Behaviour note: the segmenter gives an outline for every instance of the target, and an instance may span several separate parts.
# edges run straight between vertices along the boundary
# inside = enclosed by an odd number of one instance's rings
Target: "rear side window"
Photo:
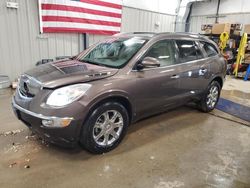
[[[181,63],[195,60],[203,58],[202,52],[201,51],[195,42],[196,41],[180,40],[176,40],[176,43],[179,50],[179,58]]]
[[[205,51],[206,52],[208,57],[216,56],[218,53],[217,49],[211,44],[207,42],[202,41],[200,42],[202,47]]]

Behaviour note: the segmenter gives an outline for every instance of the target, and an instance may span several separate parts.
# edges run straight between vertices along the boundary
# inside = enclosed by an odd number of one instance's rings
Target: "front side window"
[[[206,52],[208,57],[216,56],[218,53],[217,49],[212,45],[207,42],[202,41],[200,42],[202,47],[205,51]]]
[[[85,62],[98,65],[111,67],[115,68],[119,68],[123,66],[128,63],[128,62],[138,51],[147,41],[143,39],[137,37],[133,37],[131,38],[111,38],[99,44],[86,55],[85,56],[80,58],[79,60]]]
[[[162,40],[164,41],[155,42],[157,43],[153,44],[149,51],[146,53],[144,57],[152,57],[156,59],[160,62],[160,66],[162,67],[175,64],[176,63],[175,52],[175,48],[173,42],[170,40]]]
[[[176,43],[179,50],[179,59],[181,63],[191,61],[197,60],[203,58],[202,52],[200,50],[195,41],[181,40],[176,40]]]

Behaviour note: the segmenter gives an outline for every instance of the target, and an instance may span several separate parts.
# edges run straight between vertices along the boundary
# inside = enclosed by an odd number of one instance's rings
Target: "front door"
[[[152,45],[152,46],[145,54],[142,59],[146,57],[152,57],[157,59],[160,63],[160,67],[149,68],[145,68],[141,70],[135,70],[137,86],[136,90],[136,103],[137,115],[141,117],[150,115],[176,105],[178,105],[178,97],[181,94],[179,88],[180,85],[179,74],[182,68],[178,65],[176,65],[176,49],[173,40],[161,40]]]

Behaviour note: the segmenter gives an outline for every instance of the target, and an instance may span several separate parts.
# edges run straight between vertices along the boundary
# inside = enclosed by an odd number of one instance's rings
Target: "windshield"
[[[143,45],[145,44],[146,40],[136,37],[132,37],[134,38],[111,38],[99,44],[86,55],[85,56],[80,58],[79,60],[85,62],[98,65],[116,68],[118,68],[122,67],[128,63],[128,62]]]

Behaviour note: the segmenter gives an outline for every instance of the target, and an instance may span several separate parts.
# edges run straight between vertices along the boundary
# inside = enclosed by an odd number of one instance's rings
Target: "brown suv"
[[[226,64],[215,43],[200,35],[179,33],[127,33],[115,35],[103,41],[92,46],[73,58],[42,65],[27,72],[21,76],[19,86],[12,101],[14,111],[18,118],[36,133],[51,142],[71,146],[80,143],[89,151],[95,153],[107,152],[115,148],[123,139],[129,124],[146,117],[195,100],[202,111],[207,112],[213,110],[219,98],[226,71]]]

